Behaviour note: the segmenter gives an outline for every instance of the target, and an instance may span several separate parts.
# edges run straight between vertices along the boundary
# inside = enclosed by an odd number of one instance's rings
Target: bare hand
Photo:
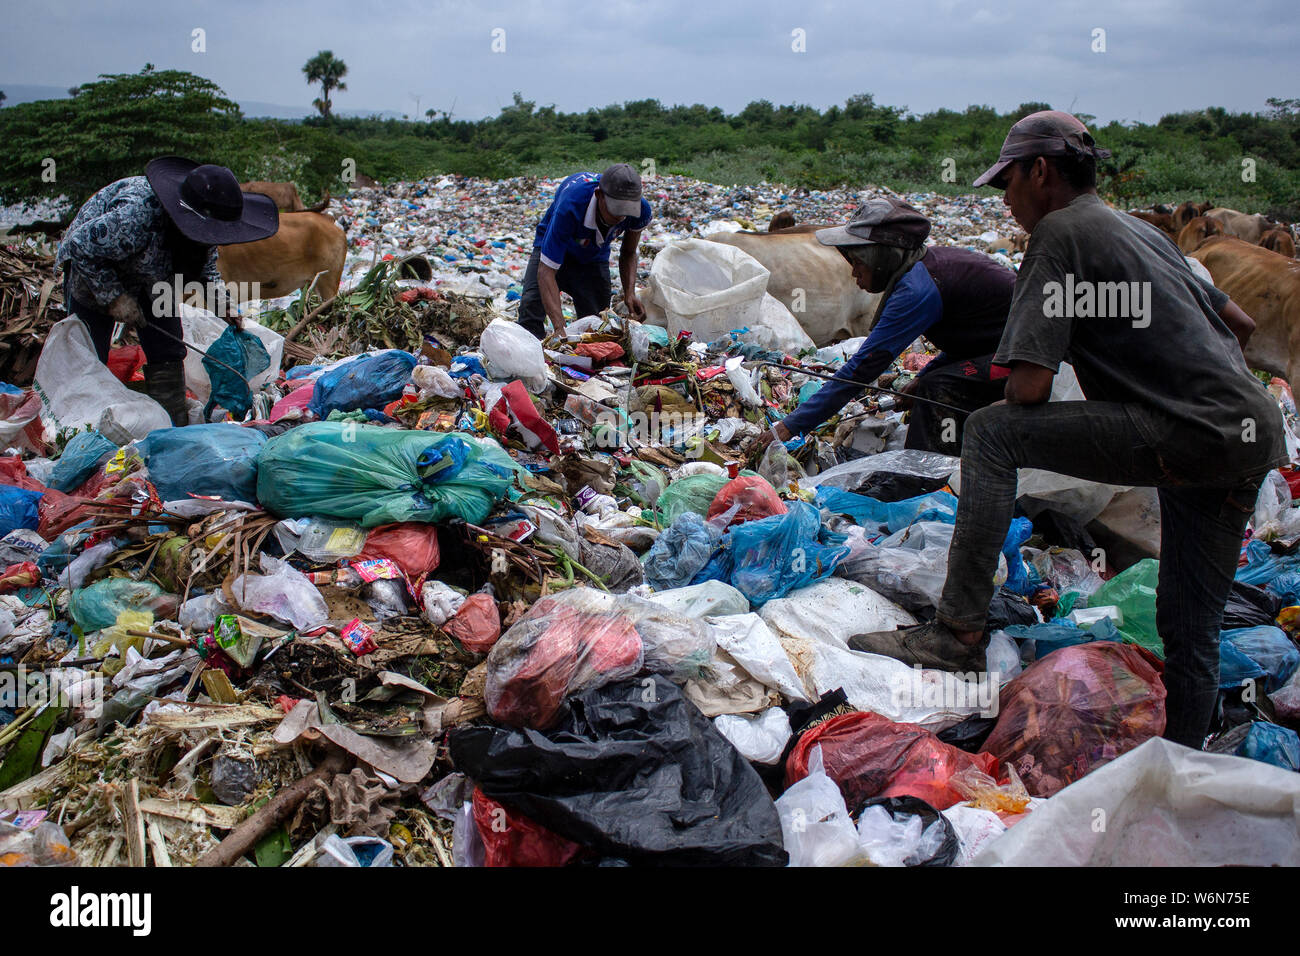
[[[624,300],[628,309],[629,317],[638,321],[644,321],[645,317],[645,307],[635,292],[625,293]]]
[[[760,451],[764,450],[774,441],[788,442],[793,436],[789,428],[781,422],[777,422],[771,429],[760,434],[756,439],[755,450]]]
[[[137,331],[147,325],[147,320],[137,301],[126,292],[114,299],[108,308],[109,315],[116,321],[120,322],[129,330]]]

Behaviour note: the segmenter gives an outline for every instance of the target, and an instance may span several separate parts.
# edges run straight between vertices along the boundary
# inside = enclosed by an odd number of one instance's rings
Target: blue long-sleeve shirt
[[[933,326],[943,316],[943,305],[938,287],[922,262],[917,262],[897,283],[885,304],[883,312],[860,348],[836,373],[835,378],[827,382],[782,421],[793,435],[803,434],[816,428],[862,392],[862,388],[847,381],[872,382],[883,373],[904,349]]]

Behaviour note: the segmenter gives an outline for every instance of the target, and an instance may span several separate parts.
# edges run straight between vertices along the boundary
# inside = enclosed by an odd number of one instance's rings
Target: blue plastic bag
[[[1280,628],[1265,625],[1253,627],[1221,631],[1221,646],[1228,643],[1260,667],[1266,676],[1265,689],[1271,693],[1285,684],[1300,665],[1300,652]]]
[[[1219,647],[1219,688],[1224,689],[1241,687],[1245,682],[1268,678],[1265,669],[1229,641],[1221,640]]]
[[[1235,755],[1257,760],[1292,771],[1300,771],[1300,737],[1293,730],[1274,724],[1263,722],[1256,722],[1251,724],[1245,738],[1234,751]]]
[[[658,591],[687,586],[708,563],[722,537],[722,533],[698,514],[688,511],[681,514],[666,531],[659,536],[643,559],[643,566],[646,582]]]
[[[240,501],[257,504],[257,456],[267,439],[260,431],[231,423],[217,423],[204,425],[154,430],[137,445],[149,471],[149,478],[164,501],[181,500],[192,494],[217,496],[228,501]]]
[[[44,492],[33,491],[9,485],[0,485],[0,538],[19,528],[36,530],[39,524],[38,506]]]
[[[317,380],[309,408],[319,419],[325,419],[333,410],[348,411],[371,409],[379,410],[389,403],[400,398],[416,363],[414,356],[401,350],[390,350],[360,357],[320,376]]]
[[[95,473],[104,459],[116,453],[118,446],[98,432],[92,430],[78,433],[71,438],[52,470],[47,486],[67,494],[77,488]]]
[[[747,522],[735,526],[727,532],[725,545],[731,561],[730,583],[739,590],[756,606],[830,576],[838,565],[851,551],[846,547],[829,547],[818,542],[821,525],[818,509],[802,501],[791,502],[788,513]]]
[[[938,491],[915,497],[887,503],[862,495],[825,485],[816,489],[816,500],[819,506],[833,513],[847,515],[856,523],[870,531],[882,527],[893,533],[920,521],[937,521],[951,524],[955,523],[957,498],[948,492]]]
[[[252,395],[248,381],[265,371],[270,366],[270,357],[265,347],[256,335],[228,326],[208,349],[201,363],[209,377],[211,388],[210,398],[203,411],[206,419],[217,405],[227,410],[237,419],[242,419],[252,407]]]
[[[1008,577],[1005,586],[1016,594],[1027,595],[1036,590],[1036,582],[1032,580],[1026,569],[1020,549],[1033,532],[1031,521],[1025,517],[1013,518],[1001,551],[1007,561]]]
[[[1079,644],[1100,641],[1120,642],[1122,638],[1112,618],[1103,618],[1084,630],[1068,620],[1058,619],[1033,625],[1010,625],[1003,629],[1005,633],[1021,644],[1021,661],[1028,663],[1041,659],[1054,651]]]

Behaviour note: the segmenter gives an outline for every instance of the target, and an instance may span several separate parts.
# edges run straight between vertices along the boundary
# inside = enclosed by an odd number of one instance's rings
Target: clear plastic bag
[[[723,714],[714,718],[714,723],[719,732],[731,742],[742,755],[752,762],[773,766],[777,764],[792,733],[788,717],[781,707],[771,707],[757,715],[738,714]]]
[[[683,512],[656,540],[642,561],[646,581],[658,591],[687,586],[708,562],[721,541],[722,535],[718,529],[695,512]]]
[[[541,342],[522,326],[498,317],[493,319],[483,331],[480,338],[479,346],[483,356],[483,364],[491,378],[499,380],[521,379],[529,390],[535,392],[546,386],[547,365]]]
[[[308,630],[323,623],[329,616],[326,604],[316,587],[301,573],[288,564],[263,552],[258,557],[263,574],[242,573],[231,585],[231,593],[237,603],[245,610],[269,615],[300,630]]]

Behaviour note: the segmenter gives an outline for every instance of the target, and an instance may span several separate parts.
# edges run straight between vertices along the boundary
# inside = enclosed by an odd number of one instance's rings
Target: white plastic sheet
[[[982,850],[972,865],[1067,866],[1300,866],[1300,774],[1247,758],[1196,751],[1155,737],[1102,766],[1037,806],[1028,816]]]
[[[696,342],[712,342],[733,330],[761,325],[769,272],[759,261],[736,247],[700,239],[685,239],[671,243],[655,257],[651,272],[655,301],[663,308],[670,339],[688,330]]]
[[[737,714],[723,714],[714,718],[715,726],[747,760],[769,766],[777,764],[792,733],[788,717],[782,708],[773,706],[757,715]]]
[[[825,773],[821,747],[816,745],[809,755],[808,775],[790,787],[775,802],[781,823],[784,846],[790,858],[789,867],[824,867],[848,865],[861,860],[858,835],[838,785]]]

